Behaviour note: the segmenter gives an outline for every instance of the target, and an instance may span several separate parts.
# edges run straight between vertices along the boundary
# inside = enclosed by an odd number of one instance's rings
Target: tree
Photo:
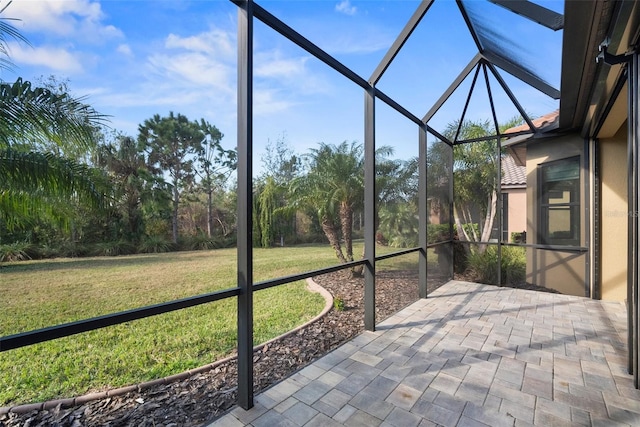
[[[497,172],[499,164],[496,139],[459,144],[453,147],[454,219],[460,241],[485,242],[490,240],[497,211],[498,189],[499,185]],[[485,121],[465,121],[461,125],[457,122],[450,123],[442,134],[453,140],[457,133],[458,141],[490,136],[496,133],[490,121]],[[501,131],[519,123],[519,119],[515,118],[500,126]],[[440,151],[448,149],[442,144],[438,144]],[[481,245],[478,249],[483,250],[485,245]],[[447,153],[440,153],[444,157]]]
[[[144,232],[144,225],[142,207],[142,203],[148,192],[148,186],[154,179],[147,168],[144,152],[136,141],[129,136],[117,135],[114,141],[98,147],[94,156],[94,161],[97,166],[104,168],[110,178],[113,197],[114,202],[122,213],[126,224],[127,239],[134,244],[138,244]]]
[[[199,168],[195,170],[201,178],[201,183],[207,195],[207,236],[211,239],[213,232],[214,217],[213,208],[213,193],[216,186],[216,181],[226,181],[230,173],[236,169],[237,165],[237,154],[235,150],[226,150],[222,148],[221,141],[223,134],[213,125],[201,119],[200,124],[200,128],[204,135],[204,139],[201,142],[200,146],[196,148],[196,152]]]
[[[194,179],[193,161],[201,146],[204,136],[198,122],[190,122],[186,116],[170,112],[169,116],[163,117],[157,114],[150,119],[145,120],[143,124],[139,126],[139,132],[138,141],[147,149],[147,160],[148,166],[151,171],[160,175],[167,173],[169,178],[172,194],[172,238],[174,243],[178,243],[178,210],[180,202],[181,191],[184,185]]]
[[[54,200],[76,198],[98,206],[102,200],[102,194],[96,187],[88,167],[54,153],[40,151],[38,146],[43,143],[69,147],[71,146],[88,148],[94,144],[96,128],[105,122],[105,117],[99,114],[90,106],[67,94],[56,94],[45,88],[33,88],[30,83],[19,78],[14,84],[0,83],[0,203],[2,215],[8,223],[15,224],[25,223],[42,215],[64,220],[64,216],[56,215]]]
[[[354,209],[361,206],[363,201],[363,177],[364,170],[363,147],[355,142],[349,143],[345,141],[338,146],[321,143],[319,148],[313,150],[307,155],[308,169],[307,174],[293,180],[291,188],[293,197],[297,205],[310,207],[316,212],[322,229],[340,261],[344,263],[354,260],[353,255],[353,247],[352,226]],[[344,252],[340,240],[340,236],[344,241]]]
[[[296,212],[288,209],[289,201],[289,186],[293,179],[300,175],[301,160],[287,144],[284,135],[274,142],[268,141],[265,152],[261,159],[264,171],[257,183],[254,190],[256,203],[254,207],[256,215],[254,226],[254,232],[256,239],[256,243],[264,247],[273,247],[279,236],[282,242],[286,236],[296,236]]]
[[[292,148],[287,145],[285,133],[274,142],[269,140],[265,148],[265,152],[261,159],[264,171],[262,178],[272,177],[278,185],[287,185],[295,178],[299,175],[301,168],[301,158],[294,152]]]
[[[54,199],[73,197],[86,200],[95,205],[101,203],[102,195],[95,188],[88,168],[71,160],[46,152],[37,151],[36,146],[38,142],[52,142],[60,146],[90,147],[93,143],[96,127],[104,123],[105,118],[80,99],[73,98],[67,93],[54,93],[46,88],[33,88],[30,82],[18,78],[14,84],[0,82],[0,216],[10,224],[23,224],[40,215],[56,216],[52,203]],[[12,39],[29,44],[26,38],[10,23],[8,18],[1,18],[0,23],[0,69],[9,69],[13,67],[9,54],[8,41]],[[0,14],[5,12],[10,2],[0,10]],[[61,216],[57,214],[57,219],[64,220]]]
[[[376,210],[376,228],[390,245],[401,247],[409,247],[418,245],[418,172],[418,158],[413,158],[406,160],[386,158],[393,154],[393,150],[384,147],[376,151],[376,191],[378,206]]]

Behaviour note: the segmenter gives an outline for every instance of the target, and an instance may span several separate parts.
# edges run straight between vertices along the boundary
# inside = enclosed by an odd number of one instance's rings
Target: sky
[[[81,96],[98,111],[109,116],[111,128],[135,138],[139,125],[154,115],[166,116],[171,111],[185,115],[192,120],[203,118],[223,132],[225,148],[236,147],[236,119],[237,7],[228,0],[169,1],[161,0],[14,0],[1,16],[16,19],[13,24],[31,43],[9,42],[13,70],[0,70],[0,79],[11,82],[20,77],[34,82],[52,76],[67,83],[72,95]],[[267,144],[282,139],[299,154],[320,143],[338,144],[344,141],[364,141],[364,91],[259,21],[254,22],[254,170],[258,172]],[[262,1],[256,2],[361,76],[367,81],[420,2],[411,0],[314,0]],[[376,86],[421,119],[478,51],[453,0],[437,0]],[[467,2],[471,13],[498,29],[496,34],[523,63],[532,64],[537,74],[559,87],[561,33],[543,29],[492,4],[473,0]],[[417,156],[418,127],[381,102],[376,103],[376,144],[394,146],[398,158]],[[557,102],[502,72],[528,113],[535,117],[557,109]],[[471,75],[429,124],[438,131],[459,117],[471,84]],[[466,117],[480,121],[492,118],[486,94],[475,90]],[[518,112],[500,89],[493,94],[501,121],[506,121]],[[562,13],[562,2],[550,1],[543,4]]]

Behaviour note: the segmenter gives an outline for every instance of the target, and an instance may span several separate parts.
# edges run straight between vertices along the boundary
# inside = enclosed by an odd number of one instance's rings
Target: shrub
[[[89,248],[83,244],[68,240],[66,240],[61,242],[58,248],[57,255],[53,256],[64,257],[78,257],[89,256],[90,252]]]
[[[498,282],[497,272],[498,262],[498,256],[497,246],[491,245],[483,251],[473,248],[468,257],[468,270],[474,277],[474,279],[482,283],[497,284]],[[503,284],[518,284],[524,282],[526,278],[526,257],[524,248],[504,246],[501,253],[501,276]]]
[[[125,255],[134,253],[136,248],[133,244],[126,240],[120,239],[121,240],[114,241],[95,243],[93,246],[93,254],[97,256],[112,256]]]
[[[428,243],[433,243],[441,241],[449,240],[449,235],[450,227],[448,223],[443,224],[427,224],[427,239]]]
[[[32,252],[33,248],[31,244],[27,242],[13,242],[15,243],[0,245],[0,262],[6,262],[27,260],[31,259],[30,253]]]
[[[220,238],[212,237],[208,237],[205,233],[200,233],[195,235],[184,238],[180,243],[180,247],[185,250],[200,250],[217,249],[223,247],[223,243]]]
[[[170,252],[173,247],[173,243],[169,240],[162,236],[156,235],[150,236],[145,236],[142,240],[138,247],[138,251],[142,253],[159,253]]]

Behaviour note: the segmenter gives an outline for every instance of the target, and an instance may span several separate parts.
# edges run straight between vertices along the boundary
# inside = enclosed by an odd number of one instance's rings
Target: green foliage
[[[363,205],[363,188],[364,170],[363,147],[355,142],[351,143],[345,141],[339,145],[321,143],[318,149],[312,149],[307,156],[308,170],[306,175],[296,178],[291,184],[290,191],[296,207],[310,209],[315,213],[330,244],[341,262],[353,261],[353,238],[352,234],[353,210]],[[344,240],[344,251],[340,241]]]
[[[524,232],[512,232],[510,236],[510,242],[515,243],[526,243],[526,232],[522,231]]]
[[[81,98],[73,98],[67,93],[58,94],[46,88],[32,87],[31,82],[18,78],[15,83],[0,83],[0,147],[7,147],[20,144],[47,144],[54,143],[61,147],[74,145],[85,147],[92,147],[95,142],[95,128],[106,123],[106,116],[99,114]]]
[[[0,262],[21,261],[31,259],[30,252],[34,251],[33,250],[33,246],[28,242],[14,242],[16,243],[6,244],[0,245]]]
[[[95,243],[93,246],[93,255],[100,256],[113,256],[126,255],[134,253],[136,249],[134,245],[130,242],[123,239],[115,241],[110,241]]]
[[[345,306],[344,300],[343,298],[339,296],[335,296],[333,300],[333,306],[336,311],[344,311],[346,307]]]
[[[497,284],[498,280],[497,274],[498,262],[498,255],[497,246],[491,245],[483,251],[473,248],[468,256],[468,271],[474,275],[474,279],[482,283]],[[501,271],[502,283],[507,284],[518,284],[526,281],[526,257],[525,248],[507,246],[503,246],[501,250]]]
[[[138,144],[146,149],[147,157],[147,168],[159,178],[165,174],[169,177],[169,185],[167,189],[171,195],[171,212],[172,238],[174,243],[178,243],[179,211],[180,203],[184,190],[194,185],[197,174],[201,177],[201,183],[207,196],[207,235],[213,236],[213,194],[216,182],[235,168],[236,162],[235,151],[222,149],[220,142],[222,134],[217,128],[204,120],[191,122],[185,115],[170,113],[167,117],[161,117],[157,114],[139,126]]]
[[[159,235],[152,235],[143,237],[138,247],[138,251],[141,253],[162,253],[169,252],[173,249],[174,245],[170,240],[163,236]]]
[[[60,214],[71,201],[76,200],[96,207],[100,206],[103,200],[103,195],[96,189],[94,176],[88,167],[71,160],[48,153],[18,151],[11,148],[0,149],[0,197],[0,216],[8,226],[25,226],[33,222],[39,217],[46,217],[55,219],[60,223],[66,225],[68,217]]]
[[[448,223],[446,224],[427,224],[427,239],[428,243],[433,243],[443,241],[450,240],[450,227]]]
[[[188,250],[202,250],[217,249],[225,247],[224,244],[223,239],[218,237],[209,237],[204,233],[201,232],[191,236],[185,237],[180,241],[180,245],[183,249]]]
[[[379,229],[385,237],[389,246],[403,248],[414,247],[418,246],[418,223],[417,206],[409,202],[403,203],[390,203],[383,206],[379,211],[380,224]]]
[[[272,177],[267,177],[264,186],[260,192],[258,200],[259,206],[259,224],[261,240],[260,241],[262,247],[265,248],[271,247],[276,238],[274,219],[274,212],[278,205],[278,186]]]

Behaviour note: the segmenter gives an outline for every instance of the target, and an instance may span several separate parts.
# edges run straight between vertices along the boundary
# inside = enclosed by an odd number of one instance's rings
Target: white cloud
[[[105,17],[99,2],[84,0],[45,1],[41,0],[19,0],[12,3],[5,13],[6,16],[19,19],[15,24],[18,29],[25,32],[40,32],[65,37],[81,37],[83,41],[99,43],[109,39],[124,37],[122,32],[114,26],[102,24]]]
[[[357,11],[356,7],[351,5],[350,0],[343,0],[335,6],[335,10],[341,13],[343,13],[347,15],[355,15]]]
[[[254,72],[256,77],[271,78],[281,78],[290,79],[296,77],[301,77],[306,73],[305,64],[308,58],[304,57],[292,58],[283,58],[279,52],[266,53],[268,54],[257,55],[255,63],[259,63]]]
[[[212,89],[227,96],[235,95],[235,44],[232,33],[212,27],[209,31],[192,36],[184,37],[174,34],[167,36],[164,42],[164,49],[150,55],[147,59],[147,66],[154,77],[164,81],[173,81],[185,88],[190,85],[196,91]]]
[[[129,57],[133,56],[133,53],[130,46],[127,44],[120,44],[116,49],[117,52]]]
[[[181,37],[174,34],[170,34],[165,41],[165,47],[169,49],[184,49],[190,51],[205,53],[229,59],[234,57],[236,53],[234,37],[231,33],[219,29],[213,28],[209,31],[195,36],[185,37]]]
[[[203,86],[227,92],[234,92],[234,88],[230,85],[236,69],[228,65],[220,62],[209,56],[198,53],[187,52],[175,55],[161,54],[157,54],[148,58],[148,64],[155,74],[167,77],[171,80],[179,81],[183,83],[190,83],[202,87]]]
[[[44,66],[55,72],[63,72],[71,74],[83,72],[83,67],[80,59],[71,52],[62,48],[45,46],[41,47],[36,47],[22,46],[15,43],[10,44],[10,60],[15,63],[36,66]]]
[[[284,112],[292,108],[295,104],[289,100],[282,99],[282,98],[278,92],[274,90],[265,88],[256,88],[254,92],[253,99],[254,105],[253,110],[256,115],[262,116],[271,115]]]

